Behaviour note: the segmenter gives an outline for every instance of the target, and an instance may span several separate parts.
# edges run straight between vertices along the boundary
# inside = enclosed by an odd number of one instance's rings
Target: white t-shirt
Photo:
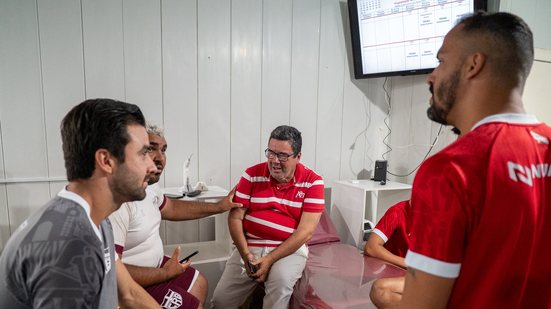
[[[122,251],[122,261],[127,264],[146,267],[159,267],[162,261],[164,254],[162,241],[160,237],[159,231],[161,220],[161,215],[160,210],[164,207],[166,200],[158,184],[154,184],[147,187],[146,192],[146,196],[144,200],[124,203],[117,211],[111,214],[109,218],[112,224],[116,250],[119,255]]]

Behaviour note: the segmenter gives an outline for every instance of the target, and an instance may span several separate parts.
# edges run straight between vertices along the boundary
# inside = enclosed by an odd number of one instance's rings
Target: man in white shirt
[[[119,210],[110,216],[113,226],[116,250],[134,280],[144,287],[163,307],[176,308],[202,308],[208,291],[206,278],[196,270],[190,266],[191,261],[179,262],[180,249],[177,247],[170,258],[163,255],[163,245],[159,233],[160,223],[162,219],[174,221],[189,220],[201,218],[214,214],[221,213],[243,205],[232,202],[233,192],[217,203],[209,203],[168,199],[163,194],[158,182],[166,163],[166,157],[167,143],[162,130],[153,125],[146,125],[150,144],[150,156],[157,168],[155,174],[150,175],[145,199],[141,201],[136,201],[123,204]]]

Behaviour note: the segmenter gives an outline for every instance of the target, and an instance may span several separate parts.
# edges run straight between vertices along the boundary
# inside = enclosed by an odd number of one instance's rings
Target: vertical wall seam
[[[260,148],[262,148],[263,120],[262,116],[263,112],[263,94],[264,90],[263,83],[264,82],[263,78],[264,50],[264,0],[263,0],[261,4],[261,39],[260,43],[261,47],[260,75],[260,118],[259,116],[260,121],[260,125],[259,142]],[[262,151],[260,151],[258,155],[259,157],[259,162],[262,161]]]
[[[196,143],[196,147],[197,155],[196,153],[197,163],[197,170],[196,174],[198,180],[199,179],[200,171],[200,164],[201,159],[199,154],[200,150],[200,127],[199,106],[200,99],[199,82],[200,84],[199,75],[199,57],[200,59],[199,50],[199,0],[196,0],[195,2],[196,8],[195,6],[196,15],[195,13],[196,23],[196,110],[197,114],[196,131],[196,135],[197,139]]]
[[[314,158],[314,170],[317,170],[317,146],[319,122],[319,96],[320,86],[319,88],[320,80],[320,72],[321,40],[321,36],[322,14],[322,0],[318,0],[319,4],[319,13],[318,36],[318,59],[317,68],[318,66],[317,74],[316,101],[315,99],[316,104],[315,119],[315,129]]]
[[[162,0],[159,0],[159,23],[160,29],[159,27],[160,33],[160,71],[161,93],[161,119],[162,127],[166,129],[165,118],[165,98],[164,93],[165,89],[164,84],[164,52],[163,45],[164,47],[163,26],[163,7]],[[163,173],[162,178],[163,176],[163,181],[166,187],[166,173]],[[166,227],[165,232],[166,234]]]
[[[39,11],[38,0],[35,0],[35,7],[37,27],[37,34],[38,54],[40,82],[41,96],[42,115],[43,123],[43,136],[45,144],[44,146],[45,148],[46,170],[46,177],[50,177],[50,161],[48,148],[47,125],[46,112],[45,99],[43,65],[42,57],[42,53],[41,46],[42,48],[41,39],[40,22]],[[51,198],[51,191],[50,182],[48,182],[48,194]]]
[[[126,73],[125,46],[125,31],[124,6],[124,0],[121,0],[121,23],[122,43],[122,54],[123,74],[123,91],[124,101],[127,101],[127,92],[126,77],[127,71]]]
[[[230,23],[229,32],[229,41],[230,45],[229,58],[229,114],[229,158],[229,166],[228,181],[229,187],[228,189],[232,187],[231,178],[232,180],[232,119],[232,102],[233,104],[232,95],[232,82],[233,60],[232,62],[233,56],[233,35],[232,37],[233,31],[233,0],[230,0],[229,17],[229,25]]]
[[[84,17],[83,11],[82,0],[80,0],[80,11],[81,31],[81,36],[82,56],[83,77],[84,100],[88,98],[87,93],[87,81],[86,83],[87,77],[86,72],[85,57],[85,53],[84,24]]]
[[[289,69],[290,67],[289,76],[290,74],[289,83],[289,102],[288,121],[288,125],[291,125],[291,121],[292,117],[291,118],[292,108],[292,93],[293,89],[292,85],[293,81],[293,57],[294,53],[293,50],[294,28],[294,0],[291,0],[291,26],[290,47],[289,51],[290,53],[290,58]]]

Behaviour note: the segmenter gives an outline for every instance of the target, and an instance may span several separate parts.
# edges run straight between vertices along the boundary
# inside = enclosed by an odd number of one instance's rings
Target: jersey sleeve
[[[324,184],[323,180],[320,176],[316,175],[312,180],[310,188],[306,191],[305,196],[302,207],[304,212],[323,212],[325,204],[324,191]]]
[[[252,181],[251,177],[252,173],[252,169],[248,168],[243,174],[237,186],[236,187],[236,191],[233,200],[236,203],[242,203],[244,208],[249,208],[249,204],[251,196],[252,190]]]
[[[386,243],[393,233],[395,229],[399,226],[399,210],[397,205],[394,205],[386,211],[383,216],[376,225],[373,231],[376,234],[381,237],[384,241]]]
[[[411,225],[410,236],[410,247],[406,257],[406,265],[440,277],[453,278],[458,277],[464,253],[464,245],[467,232],[467,215],[465,208],[469,202],[468,192],[465,183],[467,178],[458,166],[452,162],[449,157],[437,154],[425,162],[418,172],[415,179],[412,192],[410,214]]]
[[[131,218],[131,213],[130,208],[132,208],[131,203],[123,203],[121,207],[116,211],[112,213],[109,217],[112,225],[114,238],[115,248],[118,255],[122,255],[126,243],[126,239],[130,224]]]

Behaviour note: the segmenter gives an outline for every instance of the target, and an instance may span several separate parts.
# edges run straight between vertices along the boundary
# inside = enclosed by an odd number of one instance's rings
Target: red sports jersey
[[[246,234],[248,246],[265,246],[274,247],[279,245],[293,233],[298,225],[303,212],[322,212],[324,208],[324,186],[322,178],[317,174],[300,163],[296,165],[294,179],[286,184],[281,184],[271,177],[266,162],[247,168],[237,186],[234,202],[241,203],[247,210],[243,223],[244,230]]]
[[[409,201],[402,201],[389,208],[377,224],[373,232],[379,236],[384,240],[384,247],[393,254],[404,258],[409,247],[409,241],[408,236],[409,230],[406,223],[407,213],[409,206]]]
[[[406,265],[437,276],[456,279],[448,304],[448,308],[551,308],[551,128],[538,122],[533,116],[518,114],[504,114],[488,117],[479,122],[472,131],[426,161],[418,172],[413,185],[410,213],[411,217],[410,249],[406,256]]]

